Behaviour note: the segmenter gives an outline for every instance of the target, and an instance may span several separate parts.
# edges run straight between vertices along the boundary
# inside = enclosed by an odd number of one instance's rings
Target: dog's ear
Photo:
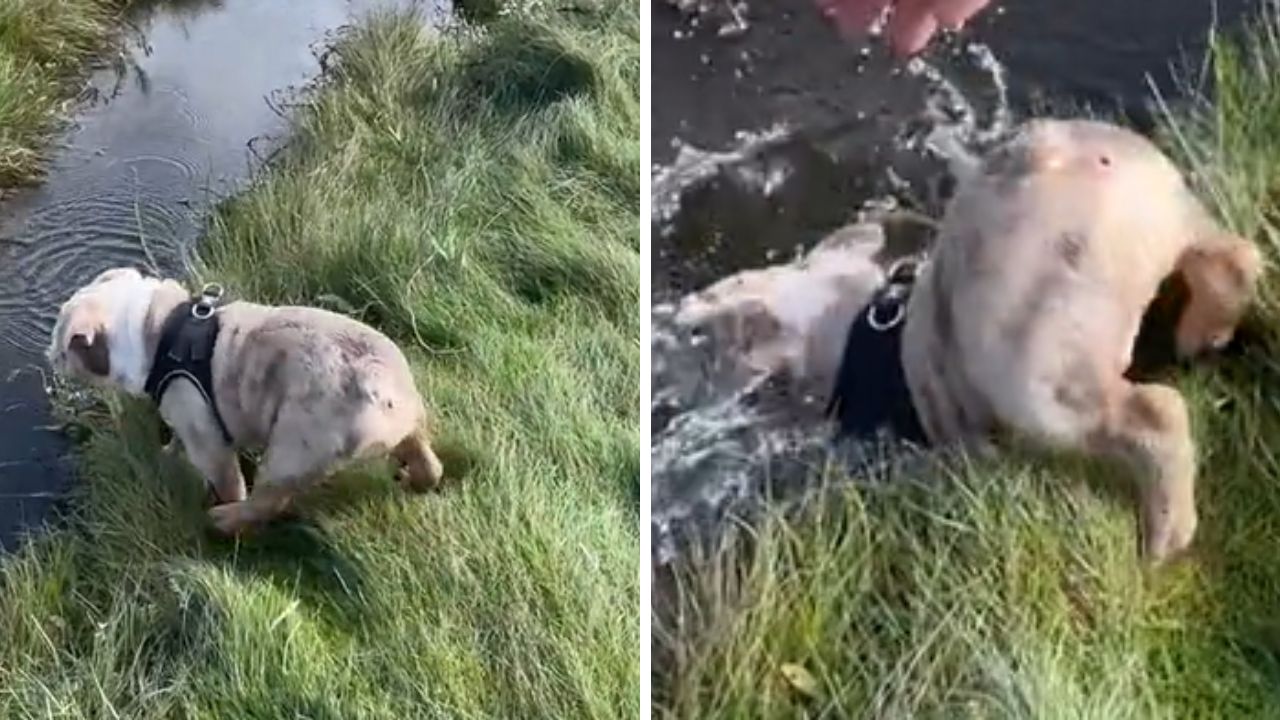
[[[1179,260],[1177,269],[1189,290],[1188,300],[1178,321],[1177,340],[1179,354],[1188,357],[1208,349],[1220,349],[1232,340],[1236,327],[1253,296],[1255,287],[1263,268],[1263,257],[1255,245],[1237,236],[1224,234],[1190,247]]]
[[[1262,272],[1263,260],[1261,253],[1253,243],[1234,235],[1224,234],[1189,248],[1179,260],[1179,270],[1183,273],[1193,290],[1206,290],[1223,297],[1246,299],[1252,294],[1255,285]]]
[[[81,331],[75,332],[71,337],[68,344],[68,351],[78,357],[85,370],[95,375],[106,377],[110,374],[110,362],[108,340],[105,332],[100,328],[96,330]]]

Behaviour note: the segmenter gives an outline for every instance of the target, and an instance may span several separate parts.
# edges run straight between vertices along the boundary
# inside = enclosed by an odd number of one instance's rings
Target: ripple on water
[[[106,268],[119,265],[174,268],[179,249],[172,242],[193,219],[190,210],[175,207],[164,198],[131,193],[124,189],[110,194],[66,200],[40,209],[28,218],[19,237],[0,251],[5,260],[0,270],[0,320],[0,338],[19,347],[33,347],[26,331],[33,327],[48,327],[59,305],[72,291]]]
[[[65,440],[49,426],[48,404],[41,377],[42,355],[60,303],[78,287],[106,268],[122,265],[157,268],[164,274],[180,274],[217,197],[241,187],[253,170],[250,139],[282,133],[285,121],[277,114],[278,91],[306,84],[320,69],[311,47],[364,11],[408,4],[399,0],[213,0],[191,4],[147,3],[129,23],[141,32],[126,49],[125,61],[95,74],[84,105],[51,156],[46,179],[39,186],[17,193],[0,207],[0,548],[12,543],[16,530],[40,519],[50,503],[69,484],[64,462]]]

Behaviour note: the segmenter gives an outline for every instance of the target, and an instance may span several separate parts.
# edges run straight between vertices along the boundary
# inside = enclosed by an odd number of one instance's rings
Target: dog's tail
[[[443,477],[443,465],[432,449],[428,435],[424,429],[419,429],[404,438],[392,451],[392,455],[401,466],[401,479],[405,488],[418,492],[424,492],[438,488]]]

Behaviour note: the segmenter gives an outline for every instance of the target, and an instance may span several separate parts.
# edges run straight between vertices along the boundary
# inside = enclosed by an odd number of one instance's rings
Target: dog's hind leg
[[[1140,511],[1143,535],[1143,553],[1151,561],[1157,563],[1186,548],[1192,541],[1197,525],[1194,493],[1196,462],[1188,411],[1181,395],[1174,388],[1152,384],[1129,384],[1108,409],[1103,425],[1089,437],[1089,444],[1094,451],[1123,461],[1138,474]]]
[[[419,430],[405,437],[393,450],[391,454],[401,467],[400,477],[403,487],[418,492],[424,492],[437,488],[443,476],[443,467],[441,462],[432,450],[426,435]]]

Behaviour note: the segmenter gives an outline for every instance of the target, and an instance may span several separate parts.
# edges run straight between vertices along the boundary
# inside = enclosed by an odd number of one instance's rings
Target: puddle
[[[807,0],[747,3],[675,0],[653,5],[654,268],[652,497],[656,562],[664,562],[675,550],[677,537],[701,536],[730,512],[750,514],[768,496],[803,494],[814,467],[825,462],[832,449],[820,414],[801,407],[790,415],[762,411],[761,388],[730,387],[718,379],[712,350],[696,346],[670,323],[671,304],[683,295],[739,270],[787,260],[856,217],[865,203],[902,205],[938,217],[952,186],[954,171],[1027,114],[1091,112],[1151,128],[1151,82],[1175,103],[1186,84],[1174,81],[1200,69],[1209,25],[1228,32],[1259,7],[1257,0],[1168,0],[1155,12],[1136,3],[1017,0],[989,10],[960,38],[950,38],[911,63],[895,63],[879,45],[841,43]],[[866,447],[837,449],[861,465],[884,454]]]
[[[285,116],[290,95],[320,72],[318,56],[334,33],[371,10],[393,6],[390,0],[165,0],[133,14],[124,53],[92,76],[84,105],[51,154],[46,180],[38,187],[22,190],[0,205],[0,546],[11,546],[19,529],[39,523],[70,483],[66,440],[51,427],[41,372],[42,354],[60,302],[77,287],[110,265],[156,266],[167,274],[181,273],[216,201],[242,188],[287,127]],[[447,0],[419,3],[425,18],[441,22],[448,16]]]

